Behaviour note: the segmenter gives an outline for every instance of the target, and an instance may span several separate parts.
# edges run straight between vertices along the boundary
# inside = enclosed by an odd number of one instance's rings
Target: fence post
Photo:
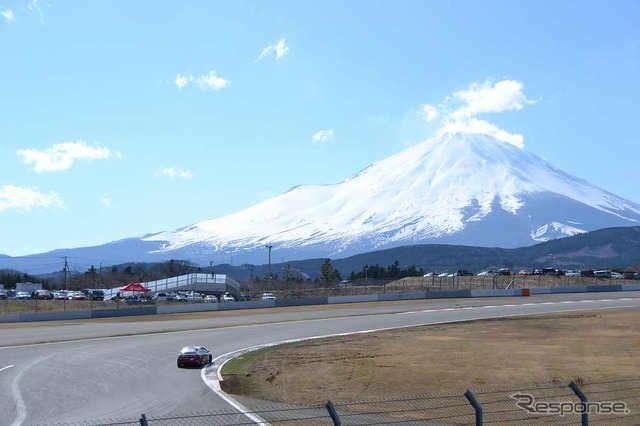
[[[587,403],[588,401],[586,396],[575,382],[571,381],[569,384],[569,386],[578,397],[583,405],[583,411],[581,415],[581,422],[582,426],[588,426],[589,420],[588,409]]]
[[[336,411],[334,406],[330,400],[326,403],[325,407],[327,410],[333,422],[334,426],[341,426],[341,422],[337,412]]]
[[[142,414],[139,420],[141,426],[148,426],[148,423],[145,414]]]
[[[464,394],[467,399],[475,411],[475,426],[483,426],[483,411],[482,407],[476,399],[474,394],[468,389]]]

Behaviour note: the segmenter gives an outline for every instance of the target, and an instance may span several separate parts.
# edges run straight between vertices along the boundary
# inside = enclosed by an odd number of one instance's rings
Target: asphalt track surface
[[[640,308],[640,295],[636,292],[540,295],[524,298],[494,298],[426,300],[373,304],[355,304],[300,311],[289,307],[273,313],[263,310],[247,315],[167,321],[153,321],[149,318],[142,318],[138,321],[113,320],[109,322],[91,321],[70,321],[64,323],[0,326],[0,426],[9,425],[13,426],[58,423],[100,419],[137,418],[143,413],[156,417],[167,414],[198,412],[231,408],[228,402],[212,390],[216,388],[216,369],[230,354],[247,348],[284,341],[355,332],[489,318],[597,309]],[[217,361],[203,371],[199,369],[177,369],[176,359],[179,349],[187,345],[202,345],[210,349]],[[202,380],[205,376],[215,380]]]

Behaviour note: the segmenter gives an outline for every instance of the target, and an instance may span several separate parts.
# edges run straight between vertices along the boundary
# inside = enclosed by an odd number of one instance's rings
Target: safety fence
[[[138,418],[126,420],[109,420],[62,423],[46,426],[106,426],[129,425],[154,426],[200,426],[209,425],[228,426],[251,425],[299,425],[304,426],[329,425],[524,425],[640,425],[640,377],[592,382],[578,380],[567,383],[552,383],[543,385],[472,391],[468,390],[463,394],[448,394],[350,402],[328,402],[323,406],[309,407],[283,404],[255,407],[243,413],[233,410],[175,415],[163,415],[143,414]]]

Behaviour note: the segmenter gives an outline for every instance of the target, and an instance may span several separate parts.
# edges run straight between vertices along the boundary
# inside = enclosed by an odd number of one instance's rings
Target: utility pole
[[[66,289],[67,287],[67,277],[68,267],[67,256],[63,256],[64,262],[63,272],[64,274],[64,281],[63,288]]]
[[[271,272],[271,252],[273,245],[266,245],[266,247],[268,250],[268,286],[270,290],[271,288],[271,277],[272,279]]]
[[[104,288],[104,285],[102,271],[102,261],[100,261],[100,267],[99,271],[101,286],[101,288]]]

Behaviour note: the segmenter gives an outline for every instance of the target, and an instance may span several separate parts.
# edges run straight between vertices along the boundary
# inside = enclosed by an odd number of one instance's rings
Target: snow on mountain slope
[[[283,194],[231,215],[198,223],[177,230],[145,236],[142,241],[162,243],[158,254],[185,250],[191,253],[239,252],[263,249],[265,244],[277,244],[279,249],[290,249],[289,255],[306,247],[318,256],[343,252],[364,251],[406,244],[434,242],[456,242],[479,245],[518,246],[609,226],[630,226],[640,222],[640,206],[609,193],[555,168],[536,155],[483,134],[454,133],[440,135],[372,165],[339,184],[298,186]]]

